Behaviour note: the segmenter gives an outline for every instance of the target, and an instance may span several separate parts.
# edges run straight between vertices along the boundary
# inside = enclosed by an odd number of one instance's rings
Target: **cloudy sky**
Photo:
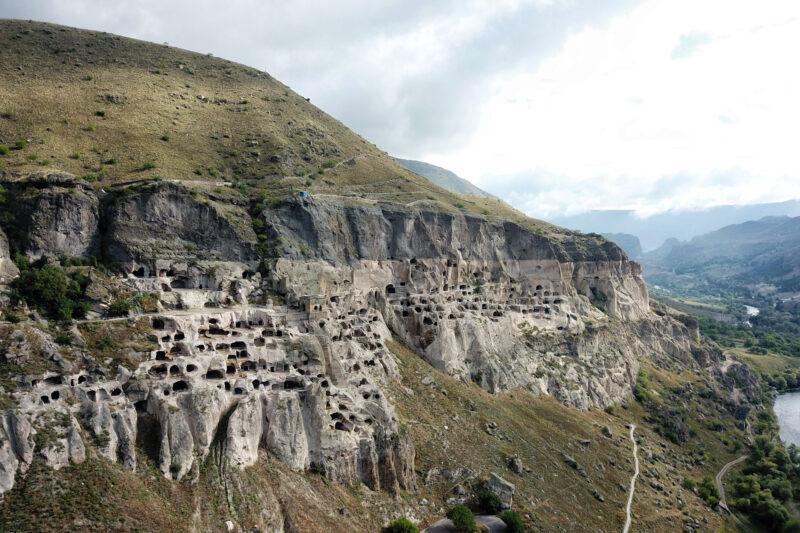
[[[379,146],[396,156],[428,161],[450,169],[535,216],[551,217],[594,209],[633,209],[643,215],[674,209],[690,209],[723,204],[743,204],[800,198],[800,1],[787,0],[428,0],[415,2],[387,0],[239,0],[215,1],[0,0],[0,17],[34,19],[106,31],[221,56],[266,70]]]

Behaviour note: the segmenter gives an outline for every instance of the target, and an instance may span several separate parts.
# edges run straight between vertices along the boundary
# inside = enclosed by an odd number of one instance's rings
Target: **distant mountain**
[[[597,210],[577,215],[557,217],[551,217],[550,221],[561,226],[586,232],[607,233],[624,233],[636,235],[640,239],[643,250],[648,251],[658,248],[666,239],[675,238],[685,242],[695,236],[707,233],[729,225],[736,224],[769,216],[800,216],[800,200],[791,200],[786,202],[757,204],[740,206],[729,205],[715,207],[698,211],[671,211],[644,218],[639,217],[631,210]]]
[[[688,242],[669,242],[657,250],[644,254],[643,260],[645,278],[649,283],[687,288],[703,285],[718,289],[736,290],[741,287],[762,284],[772,285],[780,291],[800,291],[800,217],[766,217],[759,220],[724,227],[716,231],[695,237]]]
[[[424,177],[435,184],[448,190],[461,194],[486,197],[495,197],[448,170],[434,165],[419,161],[395,158],[396,161],[410,170]]]
[[[642,254],[642,249],[640,241],[638,237],[634,235],[623,233],[604,233],[603,236],[613,241],[624,250],[626,254],[630,259],[637,260]]]

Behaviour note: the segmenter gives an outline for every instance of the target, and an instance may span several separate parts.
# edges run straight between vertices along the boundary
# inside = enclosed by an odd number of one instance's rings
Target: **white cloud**
[[[590,28],[570,37],[565,46],[534,72],[496,81],[496,94],[484,105],[481,123],[464,149],[448,154],[429,154],[431,159],[491,190],[515,191],[506,198],[534,214],[542,215],[594,208],[634,208],[646,213],[675,207],[780,200],[800,196],[800,158],[796,157],[800,119],[800,71],[794,67],[800,60],[800,4],[793,2],[667,1],[653,0],[613,20],[606,28]],[[679,189],[665,191],[654,186],[672,176],[685,176]],[[732,176],[731,171],[748,179],[727,181],[719,176]],[[551,182],[526,176],[557,176]]]
[[[800,117],[800,1],[782,0],[441,0],[411,3],[400,0],[297,0],[231,0],[224,4],[207,0],[108,2],[104,0],[0,0],[2,16],[34,19],[92,28],[207,52],[264,69],[391,154],[442,165],[539,217],[598,208],[633,208],[643,215],[665,209],[800,198],[800,158],[796,158]]]

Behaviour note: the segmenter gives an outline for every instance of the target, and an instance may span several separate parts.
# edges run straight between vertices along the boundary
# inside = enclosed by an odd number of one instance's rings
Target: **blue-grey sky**
[[[0,0],[0,17],[31,19],[106,31],[221,56],[267,71],[391,154],[443,165],[535,216],[548,217],[600,208],[633,209],[644,215],[666,210],[800,198],[800,159],[793,156],[800,139],[800,71],[800,1],[763,0],[431,0],[415,2],[388,0],[206,1]]]

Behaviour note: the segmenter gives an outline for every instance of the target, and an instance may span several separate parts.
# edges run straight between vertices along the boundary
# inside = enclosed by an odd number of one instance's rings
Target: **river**
[[[774,409],[779,421],[780,429],[780,436],[786,445],[793,444],[800,446],[800,391],[785,393],[778,395],[775,402]]]

